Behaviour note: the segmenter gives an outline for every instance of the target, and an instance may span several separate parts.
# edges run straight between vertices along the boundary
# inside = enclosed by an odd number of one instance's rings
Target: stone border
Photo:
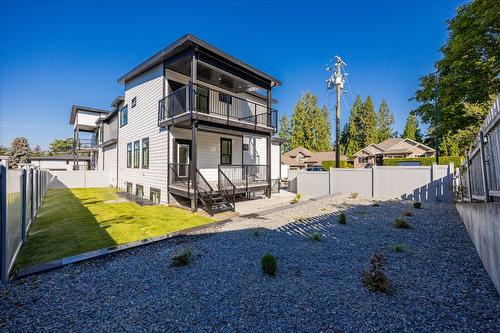
[[[242,215],[236,217],[197,226],[181,230],[155,237],[104,248],[80,254],[59,259],[44,263],[32,265],[24,268],[21,268],[17,274],[10,279],[15,280],[63,267],[67,265],[84,261],[101,257],[145,245],[156,243],[164,240],[182,236],[186,236],[195,231],[199,231],[204,229],[216,227],[231,222],[235,222],[266,215],[300,206],[307,205],[310,201],[314,201],[333,196],[332,194],[323,196],[302,201],[295,204],[290,204],[269,209],[259,213]]]

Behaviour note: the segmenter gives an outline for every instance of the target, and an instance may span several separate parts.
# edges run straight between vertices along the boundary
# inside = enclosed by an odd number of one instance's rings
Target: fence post
[[[24,243],[26,239],[26,229],[27,223],[26,218],[27,220],[26,213],[26,183],[27,185],[26,177],[27,171],[26,173],[26,168],[23,167],[22,172],[22,179],[21,184],[22,188],[21,193],[21,198],[22,202],[21,207],[22,210],[21,215],[21,220],[22,232],[21,230],[22,242]]]
[[[34,195],[33,176],[33,169],[31,166],[29,169],[30,175],[29,177],[30,181],[30,185],[29,183],[30,189],[30,220],[32,224],[34,221]]]
[[[0,243],[1,247],[0,252],[1,252],[0,273],[0,279],[4,284],[8,282],[8,264],[7,253],[8,249],[7,224],[7,182],[8,172],[6,167],[7,163],[0,163]]]
[[[486,164],[484,148],[484,135],[482,129],[479,134],[480,136],[480,149],[481,163],[482,175],[483,185],[485,197],[485,201],[488,202],[490,201],[488,181]]]
[[[371,195],[373,199],[375,196],[375,169],[378,167],[375,165],[373,165],[371,171]]]
[[[467,171],[467,179],[468,189],[469,201],[472,202],[472,186],[470,172],[470,162],[469,153],[468,151],[466,159]]]
[[[430,184],[431,188],[431,192],[430,190],[429,193],[433,193],[435,202],[438,202],[439,184],[438,186],[437,179],[437,164],[438,163],[434,162],[431,167],[431,175],[430,173],[431,180]]]

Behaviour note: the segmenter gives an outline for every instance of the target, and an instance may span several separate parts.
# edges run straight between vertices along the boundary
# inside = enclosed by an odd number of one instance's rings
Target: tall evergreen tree
[[[9,151],[9,158],[8,162],[9,168],[17,168],[20,163],[28,163],[31,155],[31,151],[29,146],[28,141],[25,137],[20,137],[14,139],[11,145],[11,149]]]
[[[355,99],[354,103],[352,107],[349,119],[343,130],[342,135],[341,143],[344,148],[344,152],[347,156],[351,156],[362,148],[363,138],[362,134],[363,122],[363,104],[360,96],[358,95]]]
[[[301,146],[314,151],[322,151],[331,149],[330,125],[328,119],[328,113],[326,109],[321,110],[317,103],[317,97],[309,92],[306,92],[294,107],[291,123],[290,136],[290,148],[295,148]]]
[[[377,115],[377,142],[381,142],[390,138],[392,134],[394,122],[394,114],[390,110],[388,103],[383,99],[379,107]]]
[[[374,107],[372,100],[370,96],[368,96],[363,104],[362,109],[362,113],[361,142],[361,146],[365,147],[373,143],[377,143],[378,138],[377,137],[376,119],[376,115]]]
[[[404,130],[402,137],[405,138],[420,142],[422,141],[422,135],[420,131],[419,126],[418,120],[416,116],[413,112],[410,112],[410,113],[407,118]]]
[[[281,145],[281,153],[285,153],[289,151],[290,149],[290,122],[286,114],[283,114],[280,120],[280,128],[278,133],[278,137],[283,140],[282,144]]]

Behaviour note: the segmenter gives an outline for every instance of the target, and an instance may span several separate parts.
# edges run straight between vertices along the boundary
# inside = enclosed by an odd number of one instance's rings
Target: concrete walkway
[[[236,202],[236,210],[240,215],[257,214],[262,211],[284,206],[289,205],[291,200],[295,197],[296,194],[282,190],[278,193],[272,194],[271,198],[267,198],[263,196],[259,196],[251,199],[242,199]]]

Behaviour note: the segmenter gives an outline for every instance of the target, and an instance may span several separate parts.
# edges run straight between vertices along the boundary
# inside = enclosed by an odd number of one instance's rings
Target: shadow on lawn
[[[116,243],[98,221],[94,215],[86,206],[101,202],[93,197],[78,199],[70,189],[49,190],[36,216],[35,222],[29,232],[27,241],[23,246],[19,257],[16,263],[16,268],[49,261],[94,250],[105,247],[116,245]],[[86,202],[89,198],[94,201]]]

